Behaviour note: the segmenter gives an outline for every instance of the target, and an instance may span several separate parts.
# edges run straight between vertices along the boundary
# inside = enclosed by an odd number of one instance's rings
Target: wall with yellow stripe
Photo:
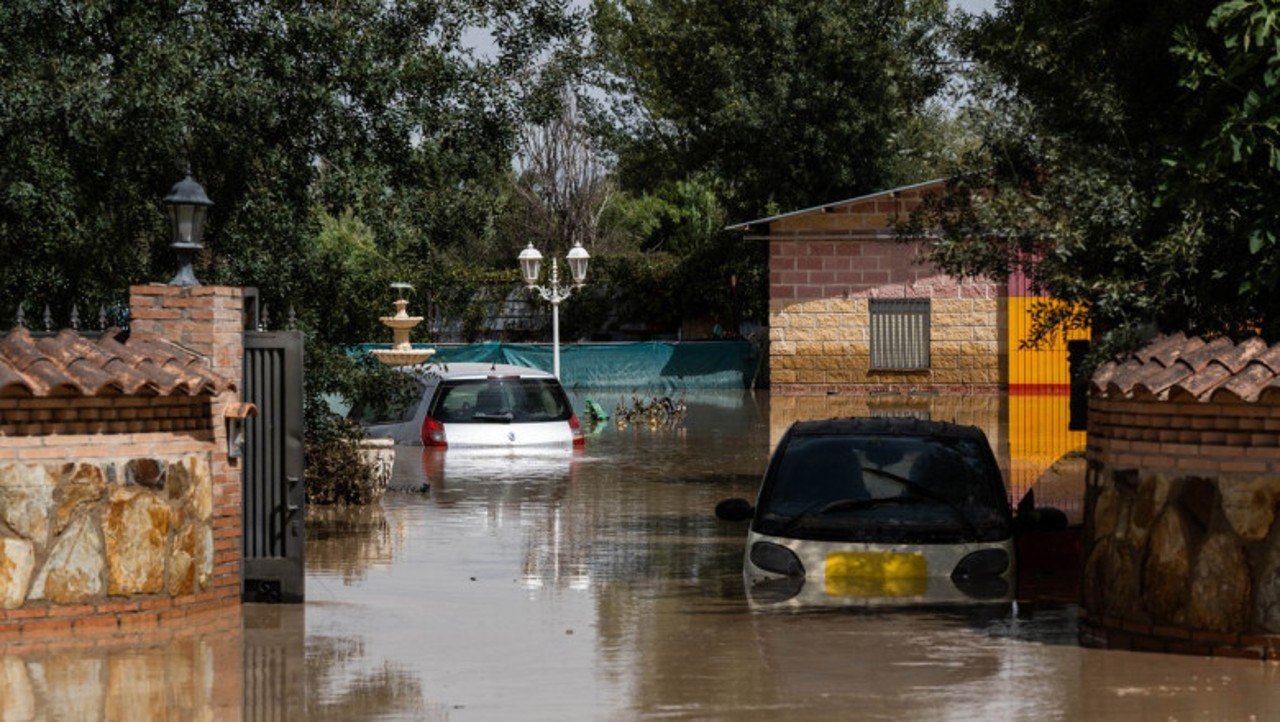
[[[1044,347],[1036,349],[1022,348],[1022,341],[1029,337],[1033,304],[1046,302],[1044,298],[1012,297],[1008,297],[1008,363],[1009,413],[1008,436],[1010,459],[1010,491],[1015,503],[1059,459],[1070,452],[1083,450],[1086,442],[1086,432],[1069,430],[1070,375],[1067,354],[1067,340],[1089,339],[1087,330],[1057,337]],[[1053,501],[1060,506],[1062,501],[1038,499],[1041,504]]]

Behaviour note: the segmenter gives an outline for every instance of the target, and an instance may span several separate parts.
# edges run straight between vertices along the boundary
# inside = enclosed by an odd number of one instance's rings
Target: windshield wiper
[[[845,498],[833,500],[822,500],[811,505],[785,522],[781,528],[777,530],[776,535],[781,536],[801,526],[811,520],[834,511],[845,511],[893,504],[908,503],[914,501],[913,497],[862,497],[858,498]]]
[[[981,533],[978,527],[967,515],[957,502],[950,500],[927,487],[902,476],[879,468],[865,466],[861,469],[865,472],[871,472],[900,484],[916,496],[943,504],[950,509],[960,518],[971,533],[980,537]]]

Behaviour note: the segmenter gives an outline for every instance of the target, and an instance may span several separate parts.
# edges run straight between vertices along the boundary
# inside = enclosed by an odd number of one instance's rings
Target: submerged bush
[[[361,443],[364,439],[363,429],[356,421],[336,414],[325,396],[334,395],[346,400],[354,407],[353,417],[388,415],[387,409],[400,408],[417,399],[420,389],[409,376],[378,363],[366,354],[353,357],[340,348],[317,343],[307,344],[304,407],[305,429],[305,490],[307,504],[324,505],[344,504],[361,505],[373,503],[381,496],[383,482],[379,480],[377,465],[362,452]]]
[[[381,495],[375,465],[363,453],[360,444],[364,437],[361,427],[357,424],[329,413],[325,422],[312,424],[304,444],[306,458],[304,479],[306,504],[333,505],[337,504],[366,505],[375,502]]]

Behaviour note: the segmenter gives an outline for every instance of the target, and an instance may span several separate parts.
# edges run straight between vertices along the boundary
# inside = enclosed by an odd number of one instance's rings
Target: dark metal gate
[[[245,331],[244,336],[244,399],[257,405],[258,416],[246,419],[243,476],[243,544],[242,599],[247,602],[303,602],[305,597],[304,581],[303,386],[303,333],[296,331]]]

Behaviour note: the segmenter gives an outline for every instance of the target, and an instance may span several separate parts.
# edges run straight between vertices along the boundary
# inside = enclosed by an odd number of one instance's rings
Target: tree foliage
[[[974,99],[964,113],[982,141],[953,171],[952,192],[935,200],[911,228],[914,233],[934,232],[931,259],[951,272],[1001,277],[1024,272],[1034,288],[1069,302],[1040,317],[1032,342],[1064,328],[1092,326],[1101,354],[1132,345],[1155,330],[1211,334],[1280,333],[1280,298],[1271,291],[1279,281],[1275,240],[1278,202],[1275,131],[1280,122],[1275,90],[1280,56],[1274,29],[1278,16],[1269,1],[1153,0],[1007,0],[992,15],[970,19],[958,34],[958,50],[975,64],[969,80]]]
[[[612,147],[618,154],[622,187],[637,193],[658,191],[663,185],[698,175],[715,177],[723,192],[721,202],[734,218],[760,217],[774,209],[795,209],[882,188],[906,179],[892,177],[896,157],[912,134],[903,131],[940,86],[938,27],[946,4],[937,0],[596,0],[593,28],[608,88],[616,100]]]
[[[1238,257],[1239,274],[1231,285],[1245,314],[1235,314],[1236,326],[1257,324],[1275,338],[1280,330],[1280,304],[1272,297],[1280,277],[1280,116],[1280,5],[1266,0],[1232,0],[1218,5],[1209,16],[1207,33],[1179,32],[1173,52],[1184,60],[1183,86],[1206,111],[1199,125],[1200,144],[1166,160],[1172,176],[1157,197],[1158,204],[1185,204],[1194,218],[1207,220]]]
[[[428,274],[438,258],[491,236],[518,129],[529,104],[546,93],[540,84],[575,56],[582,19],[564,0],[500,0],[293,2],[278,0],[16,0],[0,4],[0,258],[0,316],[10,317],[22,298],[65,305],[120,298],[128,284],[168,279],[174,268],[159,200],[188,164],[215,203],[197,273],[202,281],[257,286],[276,315],[294,304],[301,321],[332,342],[364,338],[377,330],[375,307],[386,307],[385,287],[370,295],[390,274]],[[484,27],[495,45],[491,56],[479,57],[467,46],[467,33]],[[340,300],[359,309],[333,308],[334,290],[351,291]],[[361,239],[355,246],[336,242],[334,220],[348,239]],[[368,273],[351,280],[352,263]]]
[[[739,235],[723,231],[729,221],[722,201],[723,191],[714,179],[695,177],[666,183],[646,194],[622,193],[615,197],[603,213],[601,244],[613,250],[599,257],[598,270],[618,292],[611,300],[614,314],[624,319],[644,322],[656,328],[675,328],[685,319],[710,319],[735,334],[740,321],[757,321],[767,317],[767,248],[762,244],[743,243]]]

